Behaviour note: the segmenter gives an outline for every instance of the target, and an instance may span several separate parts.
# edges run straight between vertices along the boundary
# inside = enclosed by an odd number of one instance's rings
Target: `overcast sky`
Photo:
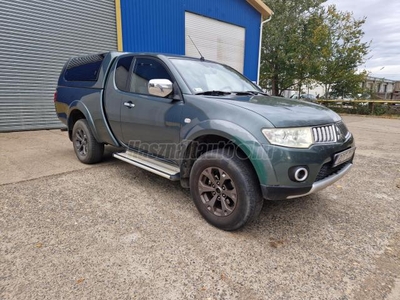
[[[371,41],[369,58],[361,68],[371,72],[370,76],[382,77],[389,79],[400,80],[400,0],[328,0],[326,4],[335,4],[338,9],[344,11],[352,11],[356,18],[368,17],[363,28],[365,33],[364,38],[365,41]]]

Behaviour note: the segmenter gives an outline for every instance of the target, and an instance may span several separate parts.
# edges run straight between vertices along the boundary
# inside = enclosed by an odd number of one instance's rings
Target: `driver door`
[[[164,98],[148,94],[148,84],[151,79],[167,79],[174,83],[174,79],[162,61],[152,57],[141,57],[139,56],[134,59],[127,93],[124,93],[121,103],[121,130],[124,143],[131,148],[173,160],[180,141],[180,118],[183,102],[179,101],[173,99],[173,94]]]

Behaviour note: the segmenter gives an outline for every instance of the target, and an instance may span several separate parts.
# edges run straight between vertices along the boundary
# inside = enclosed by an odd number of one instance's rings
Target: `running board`
[[[128,151],[124,152],[114,153],[113,156],[118,159],[143,169],[151,172],[160,176],[168,179],[172,181],[176,181],[180,180],[180,172],[179,167],[148,156],[145,156],[132,151]]]

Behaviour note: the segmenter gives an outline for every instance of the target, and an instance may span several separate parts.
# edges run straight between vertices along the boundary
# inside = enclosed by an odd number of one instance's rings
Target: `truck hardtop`
[[[270,96],[241,74],[228,66],[207,60],[182,56],[150,53],[109,52],[70,58],[66,63],[60,75],[55,96],[55,106],[58,117],[66,126],[77,157],[82,163],[90,164],[100,162],[106,145],[113,145],[122,150],[113,154],[115,158],[173,181],[180,181],[183,188],[189,188],[193,200],[201,215],[211,224],[223,230],[237,230],[258,216],[264,201],[296,198],[320,191],[340,179],[351,169],[355,150],[354,139],[339,115],[323,106],[305,101]]]

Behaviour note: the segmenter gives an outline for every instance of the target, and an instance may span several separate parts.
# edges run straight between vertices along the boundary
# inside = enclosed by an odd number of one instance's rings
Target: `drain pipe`
[[[257,85],[259,85],[260,76],[261,62],[261,58],[262,44],[263,28],[264,24],[268,23],[272,18],[273,12],[268,19],[264,21],[261,22],[260,29],[259,46],[259,51],[258,64],[257,81]]]

